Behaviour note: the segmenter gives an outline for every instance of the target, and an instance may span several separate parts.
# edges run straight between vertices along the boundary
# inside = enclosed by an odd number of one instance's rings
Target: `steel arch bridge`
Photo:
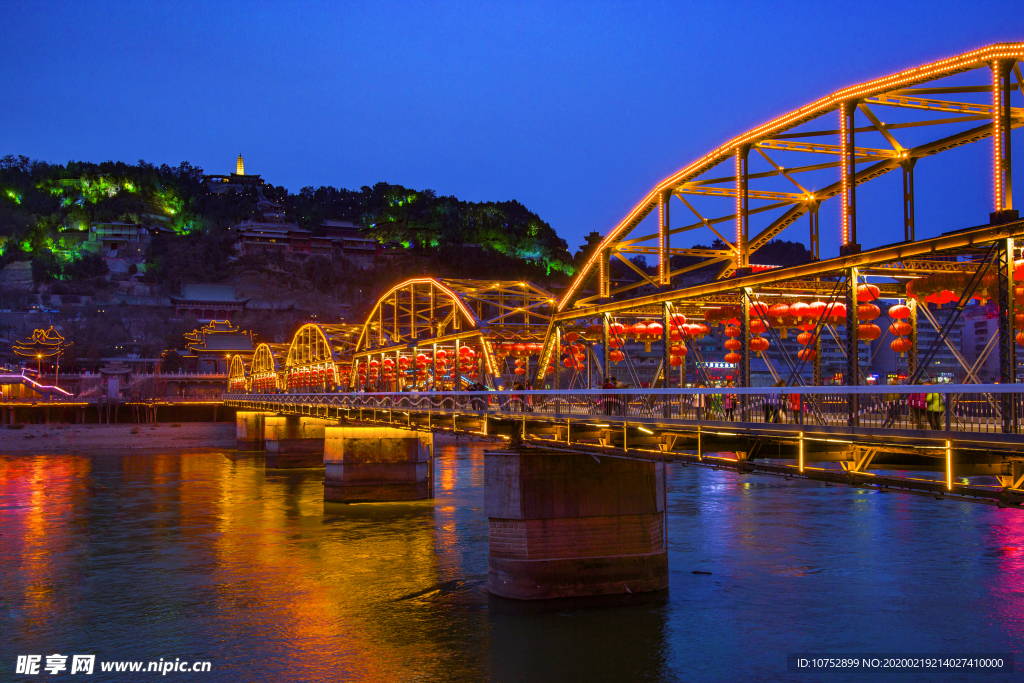
[[[597,321],[658,321],[664,335],[662,368],[670,368],[670,332],[681,342],[692,337],[675,320],[727,325],[738,386],[750,386],[750,354],[767,348],[766,339],[782,348],[787,328],[800,328],[812,340],[810,348],[781,352],[788,368],[775,378],[798,382],[805,362],[814,365],[814,382],[821,384],[821,334],[827,331],[837,340],[846,359],[843,383],[862,383],[858,341],[875,338],[880,329],[864,329],[861,305],[887,300],[909,309],[904,317],[891,320],[900,334],[893,338],[910,356],[907,372],[917,381],[936,348],[918,352],[917,311],[937,330],[936,344],[943,343],[970,298],[1000,300],[999,350],[1003,381],[1015,380],[1014,303],[1024,306],[1024,292],[1014,289],[1012,267],[1021,251],[1012,238],[1024,232],[1012,203],[1011,132],[1024,124],[1024,108],[1013,105],[1024,84],[1018,59],[1024,58],[1024,43],[993,45],[839,90],[729,140],[657,184],[594,248],[558,306],[548,343],[562,329]],[[914,169],[918,161],[976,141],[992,139],[991,165],[978,170],[993,181],[993,203],[988,225],[920,240],[915,231]],[[862,248],[857,236],[857,188],[894,170],[902,171],[903,241],[874,249]],[[798,266],[768,270],[751,265],[751,254],[806,215],[812,261]],[[831,197],[840,221],[840,257],[821,260],[819,246],[819,209]],[[942,289],[956,294],[955,314],[943,317],[931,314],[921,291],[936,282],[936,273],[952,273],[958,280]],[[686,249],[671,246],[672,236],[705,227],[720,239],[722,249]],[[823,315],[795,317],[767,313],[774,303],[785,309],[801,302],[826,308]],[[652,275],[627,260],[639,254],[655,257],[657,273]],[[633,274],[629,282],[614,281],[612,260]],[[616,341],[605,328],[603,374],[611,372],[607,348]],[[701,268],[715,275],[697,284],[686,275]],[[870,276],[877,291],[857,298]],[[670,213],[684,212],[682,224],[670,223]],[[975,368],[964,367],[970,382]],[[657,216],[653,227],[643,220]],[[845,324],[845,335],[833,328]]]
[[[658,183],[605,237],[590,256],[560,304],[559,311],[622,296],[646,285],[670,287],[674,278],[714,264],[718,280],[749,272],[751,254],[807,214],[812,254],[818,259],[818,210],[825,201],[839,197],[843,253],[858,252],[856,187],[900,168],[904,174],[904,240],[915,240],[913,176],[916,161],[973,142],[993,137],[994,212],[1013,210],[1010,183],[1010,130],[1024,125],[1024,108],[1010,106],[1010,94],[1020,90],[1022,79],[1018,60],[1024,57],[1024,43],[993,45],[839,90],[732,138]],[[724,250],[672,248],[672,237],[699,228],[708,228],[723,242]],[[640,275],[640,281],[616,288],[612,282],[610,263],[613,258]],[[651,276],[629,263],[627,258],[638,253],[656,258],[657,276]],[[673,268],[672,256],[699,258],[697,263]],[[683,225],[670,226],[670,212],[683,211]],[[656,212],[657,227],[641,230],[642,221]],[[751,218],[756,216],[764,225],[751,235]],[[596,279],[596,292],[584,293],[584,285]],[[697,209],[697,198],[707,200],[708,212]],[[894,120],[881,121],[883,108]]]
[[[528,283],[418,278],[386,291],[347,347],[334,350],[319,326],[305,326],[291,344],[306,349],[286,367],[348,366],[347,392],[282,381],[287,397],[257,392],[227,397],[232,404],[246,409],[509,438],[511,442],[583,453],[703,463],[710,452],[715,465],[889,490],[890,485],[940,496],[961,494],[1016,507],[1024,498],[1024,393],[1017,382],[1017,344],[1024,345],[1024,282],[1024,258],[1020,245],[1024,227],[1012,200],[1011,133],[1024,122],[1024,80],[1018,61],[1024,58],[1024,43],[993,45],[838,91],[727,141],[656,185],[596,247],[560,301]],[[974,142],[991,140],[991,163],[983,169],[994,188],[988,223],[929,237],[916,235],[913,176],[916,162]],[[890,341],[873,321],[887,315],[892,349],[906,352],[909,386],[928,379],[928,367],[943,344],[956,354],[950,336],[973,299],[994,303],[999,326],[972,367],[958,354],[965,380],[945,387],[865,387],[860,341]],[[902,173],[902,242],[863,248],[857,237],[857,188],[897,169]],[[658,344],[661,360],[651,387],[579,389],[575,383],[581,362],[607,380],[642,344],[648,353]],[[793,266],[758,270],[750,255],[807,215],[812,260]],[[702,388],[700,338],[718,336],[733,358],[736,388]],[[531,372],[537,392],[460,392],[465,378],[504,379],[505,361],[517,355],[517,377]],[[823,335],[834,338],[845,363],[841,387],[807,386],[803,368],[813,365],[813,384],[820,385]],[[842,241],[838,258],[820,258],[818,218],[821,205],[834,197]],[[775,388],[751,387],[750,358],[771,343],[783,365]],[[672,236],[705,227],[721,239],[722,249],[673,248]],[[975,370],[991,352],[999,355],[1000,384],[983,384]],[[868,469],[943,472],[944,479],[877,476]],[[697,361],[697,388],[684,388],[687,349]],[[656,255],[656,275],[628,262],[636,254]],[[612,258],[634,275],[631,282],[614,281]],[[998,485],[961,483],[957,477],[998,477]],[[545,378],[564,363],[573,369],[569,382],[557,372],[550,383]],[[680,209],[692,217],[674,226],[668,218]],[[670,389],[670,370],[681,369],[680,388]],[[411,397],[399,378],[428,391]],[[943,426],[932,412],[936,395],[941,399]],[[444,367],[447,354],[453,352],[458,374]],[[684,278],[707,267],[714,277]],[[654,214],[658,224],[648,231],[643,220]],[[768,457],[792,463],[755,462]]]
[[[358,325],[308,323],[299,328],[287,350],[280,379],[281,388],[290,390],[319,391],[333,390],[347,379],[349,365],[348,360],[355,345],[360,328]],[[281,366],[278,361],[273,367]],[[263,363],[268,363],[264,355]]]
[[[838,342],[846,359],[843,383],[861,384],[859,342],[882,330],[863,329],[862,306],[889,301],[906,312],[890,319],[889,333],[909,355],[908,371],[916,381],[970,298],[998,299],[1001,319],[998,349],[1004,381],[1015,380],[1014,305],[1024,305],[1024,290],[1015,290],[1013,264],[1021,252],[1013,239],[1024,232],[1012,203],[1011,132],[1024,124],[1024,107],[1013,106],[1024,84],[1018,60],[1024,57],[1024,43],[994,45],[839,90],[727,141],[656,185],[595,248],[561,300],[527,282],[414,278],[396,285],[382,295],[362,326],[308,325],[299,330],[286,358],[260,372],[281,372],[280,390],[344,387],[399,388],[399,377],[436,388],[459,388],[469,380],[514,380],[508,361],[516,358],[515,374],[537,387],[567,383],[556,372],[565,364],[574,383],[583,364],[607,379],[615,363],[631,364],[626,342],[660,343],[663,353],[653,386],[669,385],[669,369],[680,364],[685,377],[687,347],[706,366],[695,343],[724,321],[738,386],[750,386],[750,358],[772,341],[787,367],[772,374],[801,384],[804,366],[813,365],[814,384],[821,384],[821,336],[828,333]],[[918,161],[967,144],[992,139],[993,210],[988,225],[922,239],[915,234],[914,169]],[[863,249],[857,238],[857,188],[894,170],[902,172],[903,242]],[[763,270],[751,265],[751,254],[806,215],[812,261],[797,266]],[[818,246],[820,207],[832,197],[840,218],[841,256],[822,260]],[[953,279],[942,285],[958,295],[952,316],[930,314],[923,288],[938,274]],[[673,248],[671,236],[706,227],[722,241],[723,249]],[[918,350],[918,311],[938,335],[931,347]],[[638,254],[655,256],[657,273],[651,275],[628,260]],[[686,287],[687,273],[713,268],[711,280]],[[634,274],[631,282],[614,281],[612,259]],[[788,339],[787,328],[813,340],[799,352]],[[681,211],[691,217],[673,226],[669,215]],[[648,230],[644,219],[654,214],[658,223]],[[794,315],[801,307],[815,310],[814,315]],[[979,381],[965,365],[968,381]],[[777,315],[780,306],[795,313]]]
[[[353,353],[352,385],[370,383],[377,386],[382,378],[387,386],[394,386],[399,375],[409,375],[421,382],[429,379],[433,385],[458,389],[469,380],[495,379],[502,375],[503,359],[516,350],[508,347],[520,344],[537,354],[550,324],[550,316],[557,302],[549,292],[529,282],[516,281],[413,278],[396,285],[382,295],[367,318]]]

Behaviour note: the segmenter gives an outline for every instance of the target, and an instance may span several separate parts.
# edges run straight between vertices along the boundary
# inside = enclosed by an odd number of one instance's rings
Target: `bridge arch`
[[[288,349],[285,364],[284,388],[288,390],[301,391],[319,391],[330,390],[342,384],[342,377],[347,374],[348,361],[360,326],[353,325],[308,323],[303,325],[295,334]]]
[[[416,386],[460,388],[477,381],[504,384],[506,374],[510,380],[513,372],[504,373],[505,344],[541,345],[550,323],[550,315],[556,303],[551,293],[529,282],[523,281],[411,278],[392,287],[379,298],[363,325],[352,357],[353,369],[350,385],[378,387],[382,389]]]
[[[250,390],[254,393],[277,393],[280,389],[280,372],[277,357],[281,349],[276,353],[269,343],[261,343],[256,347],[250,366]]]
[[[673,279],[699,268],[717,267],[716,280],[751,272],[750,255],[805,215],[809,216],[810,251],[818,259],[818,209],[826,200],[838,197],[842,253],[860,252],[856,229],[856,187],[897,169],[904,173],[904,241],[915,241],[913,175],[916,161],[973,142],[994,137],[992,168],[986,175],[994,179],[993,220],[1013,218],[1008,151],[1010,130],[1024,125],[1024,108],[1011,107],[1010,96],[1024,82],[1018,60],[1024,59],[1024,43],[996,44],[838,90],[732,138],[658,183],[595,247],[559,304],[559,311],[640,293],[641,289],[672,287]],[[673,249],[671,236],[699,228],[709,228],[725,246],[720,249]],[[618,286],[612,280],[612,261],[631,269],[640,278]],[[628,262],[635,255],[653,256],[658,273],[644,273]],[[710,198],[725,199],[724,208],[711,212],[695,205]],[[895,123],[883,123],[876,110],[894,111]],[[683,225],[673,226],[668,218],[677,210],[686,217]],[[804,180],[831,171],[832,177],[821,184]],[[650,215],[657,215],[657,226],[637,230]],[[837,117],[830,125],[806,126],[829,115]],[[673,269],[672,256],[688,257],[689,262]],[[751,216],[764,224],[757,232],[751,232]],[[582,293],[586,284],[596,279],[591,295]],[[966,82],[952,78],[975,71]],[[952,79],[935,87],[934,81]]]
[[[230,361],[228,376],[228,387],[229,393],[245,393],[248,389],[248,378],[244,360],[241,355],[235,354]]]

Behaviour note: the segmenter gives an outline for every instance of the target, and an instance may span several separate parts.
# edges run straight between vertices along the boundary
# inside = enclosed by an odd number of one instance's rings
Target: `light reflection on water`
[[[436,500],[405,504],[327,505],[322,502],[322,470],[265,473],[261,458],[237,453],[0,457],[0,671],[11,674],[16,654],[93,653],[101,660],[178,658],[213,661],[213,671],[202,680],[468,680],[526,681],[563,680],[817,680],[785,671],[786,652],[1020,652],[1024,631],[1024,512],[682,466],[669,468],[670,594],[621,604],[520,604],[486,596],[487,526],[483,506],[483,444],[450,443],[438,446]],[[124,674],[96,674],[92,680],[127,680]],[[974,675],[943,674],[942,680],[973,680]],[[862,674],[826,680],[867,680]]]

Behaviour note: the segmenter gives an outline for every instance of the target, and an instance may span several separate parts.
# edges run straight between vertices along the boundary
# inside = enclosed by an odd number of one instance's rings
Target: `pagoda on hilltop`
[[[265,183],[259,174],[245,174],[244,165],[243,155],[239,153],[236,163],[236,172],[229,175],[204,175],[203,177],[210,191],[220,193],[232,189],[239,191],[249,188],[261,188]]]

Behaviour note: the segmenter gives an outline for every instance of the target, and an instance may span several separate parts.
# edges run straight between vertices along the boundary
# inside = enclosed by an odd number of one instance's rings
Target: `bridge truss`
[[[698,384],[708,384],[709,348],[701,340],[723,342],[736,386],[751,386],[751,356],[773,346],[775,360],[767,364],[775,381],[787,385],[822,384],[822,338],[835,340],[845,360],[840,381],[855,386],[864,383],[861,342],[873,341],[906,355],[909,382],[929,380],[929,365],[940,349],[949,349],[961,364],[966,382],[979,383],[978,366],[987,356],[998,355],[1002,383],[1017,381],[1015,333],[1015,305],[1024,305],[1024,289],[1014,282],[1024,275],[1019,239],[1024,229],[1012,202],[1011,132],[1024,124],[1021,67],[1024,43],[994,45],[839,90],[731,139],[657,184],[597,246],[560,301],[530,282],[414,278],[396,285],[383,295],[360,326],[307,325],[298,332],[285,362],[265,363],[264,373],[282,372],[277,388],[284,391],[338,388],[399,391],[410,387],[457,390],[476,382],[498,387],[517,381],[554,389],[591,387],[615,374],[643,384],[631,366],[637,347],[658,348],[659,364],[650,385],[659,387],[686,382],[688,355]],[[920,239],[915,222],[914,175],[918,162],[981,140],[992,140],[991,166],[984,172],[993,182],[993,206],[986,225]],[[902,174],[902,241],[880,247],[862,248],[857,235],[857,188],[896,170]],[[1000,327],[977,361],[968,362],[949,341],[970,300],[995,301]],[[806,224],[811,262],[766,270],[755,265],[757,249],[798,224]],[[834,197],[842,237],[839,257],[821,259],[818,220],[821,206]],[[672,245],[683,233],[705,228],[719,238],[715,248],[687,249]],[[994,405],[1007,431],[1017,430],[1015,411]],[[628,259],[638,255],[655,257],[654,275]],[[847,418],[855,427],[861,400],[850,395]],[[615,281],[612,261],[634,274],[631,282]],[[684,221],[669,220],[682,211]]]

